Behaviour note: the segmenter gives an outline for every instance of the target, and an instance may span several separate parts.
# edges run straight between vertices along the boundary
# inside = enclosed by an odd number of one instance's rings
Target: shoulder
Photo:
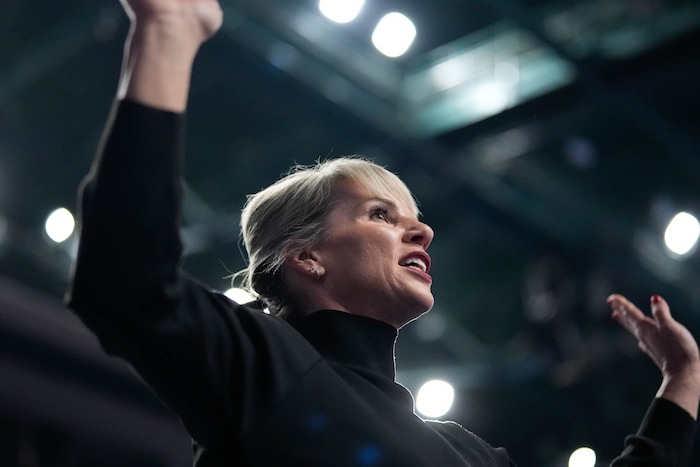
[[[474,433],[466,429],[456,422],[450,421],[426,420],[426,424],[429,425],[442,436],[457,450],[471,461],[478,461],[482,463],[481,465],[508,466],[512,464],[505,449],[501,448],[495,448]]]

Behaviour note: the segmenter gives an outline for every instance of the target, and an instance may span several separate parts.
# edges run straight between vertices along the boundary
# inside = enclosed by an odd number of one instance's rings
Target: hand
[[[177,22],[188,25],[189,31],[193,36],[201,44],[214,34],[221,26],[223,19],[222,11],[217,0],[121,0],[123,7],[134,24],[139,25],[152,22],[164,24],[171,22]]]
[[[623,296],[615,294],[609,297],[607,302],[613,310],[612,318],[624,326],[637,339],[640,349],[650,357],[663,374],[663,383],[657,395],[673,401],[688,411],[695,418],[697,414],[700,391],[700,353],[697,342],[687,328],[672,318],[667,301],[655,294],[651,300],[651,317],[645,315],[632,303]]]
[[[127,97],[133,100],[152,107],[182,113],[186,108],[193,62],[200,46],[220,28],[223,20],[223,13],[217,0],[120,0],[132,22],[132,30],[125,49],[125,58],[118,93],[119,98]]]

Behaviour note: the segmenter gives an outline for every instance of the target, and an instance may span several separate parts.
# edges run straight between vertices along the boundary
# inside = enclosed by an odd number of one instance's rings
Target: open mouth
[[[427,273],[428,269],[428,265],[424,259],[417,257],[411,257],[404,262],[400,263],[401,266],[415,269],[419,270],[424,273]]]

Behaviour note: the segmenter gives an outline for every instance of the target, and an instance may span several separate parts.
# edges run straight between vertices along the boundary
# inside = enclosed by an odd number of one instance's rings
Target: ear
[[[285,265],[289,268],[304,276],[317,280],[324,275],[325,269],[322,265],[318,256],[314,251],[299,251],[287,255],[285,259]]]

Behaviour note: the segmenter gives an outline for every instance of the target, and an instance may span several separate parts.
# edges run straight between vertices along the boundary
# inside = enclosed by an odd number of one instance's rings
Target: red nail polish
[[[651,302],[654,304],[658,304],[660,301],[660,296],[656,294],[651,297]]]

